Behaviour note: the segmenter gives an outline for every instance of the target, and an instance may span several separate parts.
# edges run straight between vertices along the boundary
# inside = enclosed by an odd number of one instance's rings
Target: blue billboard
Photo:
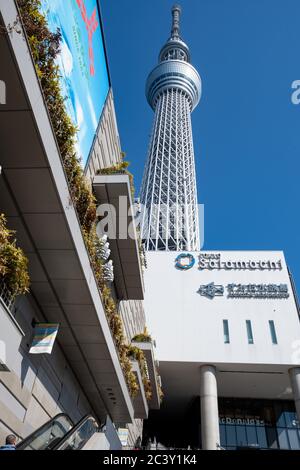
[[[110,86],[106,59],[97,0],[41,0],[41,11],[46,17],[50,30],[54,32],[59,28],[62,36],[60,54],[57,60],[61,77],[61,86],[66,105],[67,111],[73,122],[79,128],[76,145],[78,154],[84,166],[87,161],[105,102]]]

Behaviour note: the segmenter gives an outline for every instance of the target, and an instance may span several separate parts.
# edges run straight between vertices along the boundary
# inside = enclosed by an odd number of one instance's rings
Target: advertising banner
[[[46,17],[50,30],[54,32],[59,28],[61,35],[61,51],[57,61],[61,78],[61,89],[65,100],[67,111],[74,124],[78,127],[77,151],[85,167],[87,161],[100,118],[110,86],[104,47],[104,42],[101,29],[98,0],[41,0],[41,11]]]

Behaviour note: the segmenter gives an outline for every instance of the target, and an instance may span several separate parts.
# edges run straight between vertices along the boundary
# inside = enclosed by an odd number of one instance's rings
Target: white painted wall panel
[[[148,268],[145,273],[145,309],[150,331],[157,343],[157,356],[160,361],[197,362],[202,363],[295,364],[300,362],[300,355],[296,353],[300,345],[300,323],[283,252],[250,251],[246,252],[230,251],[220,252],[222,260],[262,260],[281,261],[282,270],[242,270],[208,269],[200,270],[197,265],[199,253],[193,253],[196,260],[195,266],[188,270],[175,269],[175,259],[179,252],[147,252]],[[228,283],[245,284],[288,284],[289,299],[235,299],[227,298],[226,289],[224,295],[210,299],[198,293],[200,285],[206,285],[212,282],[225,287]],[[255,344],[248,344],[245,323],[247,319],[251,320]],[[223,333],[223,318],[229,321],[230,344],[224,344]],[[272,344],[268,320],[274,320],[278,341],[277,345]]]

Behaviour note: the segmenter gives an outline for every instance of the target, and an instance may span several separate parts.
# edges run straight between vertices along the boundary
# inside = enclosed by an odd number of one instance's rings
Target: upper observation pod
[[[162,48],[159,55],[159,65],[154,68],[147,78],[146,87],[146,97],[151,107],[155,109],[158,97],[166,90],[173,89],[180,90],[187,95],[190,105],[191,112],[196,107],[200,100],[201,94],[201,79],[197,71],[190,63],[191,58],[189,48],[180,36],[180,21],[181,7],[175,4],[172,9],[172,24],[170,37]]]

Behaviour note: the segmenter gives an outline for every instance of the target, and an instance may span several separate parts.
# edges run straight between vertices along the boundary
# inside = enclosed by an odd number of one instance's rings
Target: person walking
[[[6,441],[5,445],[0,447],[0,451],[7,451],[16,450],[16,443],[17,439],[15,435],[11,434],[6,437]]]

